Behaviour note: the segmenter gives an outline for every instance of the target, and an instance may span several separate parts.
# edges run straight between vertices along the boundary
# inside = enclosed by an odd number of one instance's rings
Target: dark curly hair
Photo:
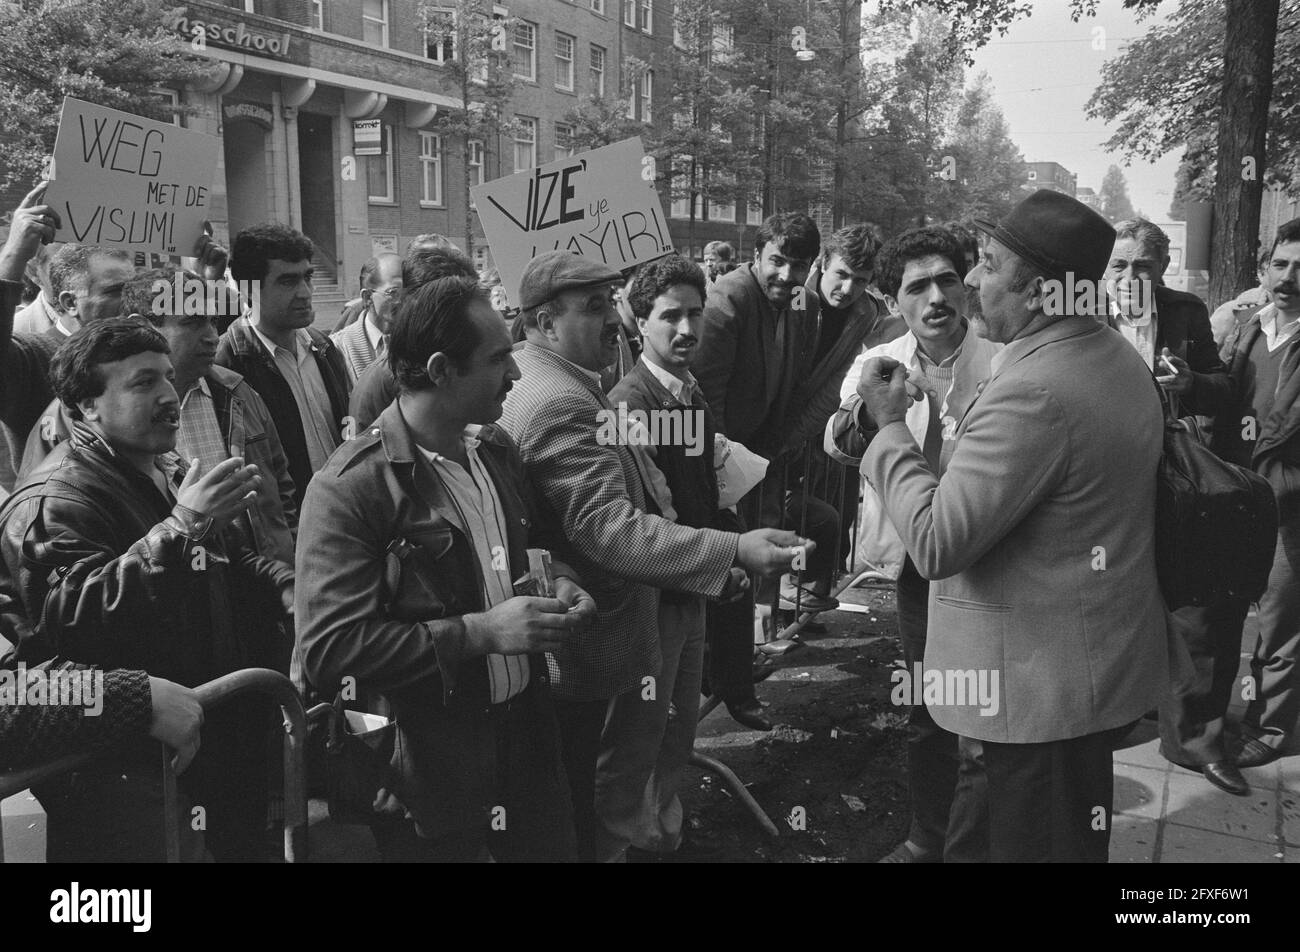
[[[277,222],[265,222],[244,229],[237,234],[233,242],[231,252],[231,273],[236,280],[242,282],[259,282],[264,279],[269,271],[269,261],[274,259],[292,263],[311,260],[314,252],[313,242],[300,232]]]
[[[387,360],[394,376],[403,391],[423,390],[432,386],[426,371],[427,362],[434,353],[442,352],[458,367],[463,366],[480,343],[480,335],[468,318],[468,308],[474,300],[488,301],[487,293],[478,286],[477,277],[451,276],[426,282],[406,292],[391,325]]]
[[[648,318],[654,306],[655,299],[671,287],[684,284],[696,289],[703,301],[707,295],[705,277],[701,268],[692,261],[678,254],[673,254],[644,264],[638,269],[628,292],[628,303],[635,317],[639,319]]]
[[[896,300],[907,262],[935,254],[947,258],[959,274],[964,273],[965,253],[959,240],[950,230],[937,226],[927,226],[903,232],[885,243],[876,256],[876,284],[882,293]]]
[[[881,246],[870,227],[864,223],[844,227],[833,233],[822,247],[823,260],[827,265],[835,255],[841,256],[853,271],[869,271],[874,267],[876,256]]]
[[[140,318],[117,317],[102,320],[86,326],[71,336],[54,352],[50,367],[50,381],[54,393],[74,419],[81,419],[80,402],[103,394],[106,383],[100,369],[101,365],[126,359],[142,352],[169,354],[170,348],[162,334]]]

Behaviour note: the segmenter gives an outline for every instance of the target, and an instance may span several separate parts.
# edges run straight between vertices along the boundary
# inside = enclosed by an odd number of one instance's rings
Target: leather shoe
[[[1228,761],[1220,761],[1207,764],[1202,767],[1202,773],[1208,781],[1217,787],[1235,796],[1247,796],[1250,792],[1249,785],[1235,764]]]
[[[726,702],[728,713],[738,723],[753,730],[767,732],[773,730],[773,725],[770,719],[766,716],[760,703],[755,696],[743,700],[732,702]]]
[[[907,863],[939,863],[941,859],[940,851],[929,851],[921,852],[913,848],[910,842],[905,841],[888,854],[876,862],[880,864]]]
[[[1265,765],[1272,762],[1281,756],[1280,750],[1263,743],[1260,739],[1251,738],[1246,741],[1236,757],[1236,767],[1256,767]]]

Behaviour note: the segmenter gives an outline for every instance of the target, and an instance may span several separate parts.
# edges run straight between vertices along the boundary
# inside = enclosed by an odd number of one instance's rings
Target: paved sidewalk
[[[1290,755],[1264,767],[1242,770],[1253,791],[1246,797],[1235,797],[1213,786],[1198,773],[1169,764],[1160,754],[1156,723],[1144,720],[1115,755],[1115,815],[1110,854],[1111,862],[1150,863],[1226,862],[1231,863],[1300,863],[1300,755]],[[1258,630],[1253,611],[1244,628],[1241,661],[1229,718],[1237,724],[1247,704],[1240,697],[1241,679],[1249,675],[1249,659]]]

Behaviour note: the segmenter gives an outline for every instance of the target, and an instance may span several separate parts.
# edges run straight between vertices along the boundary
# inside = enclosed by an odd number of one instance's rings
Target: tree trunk
[[[1227,0],[1224,54],[1224,80],[1218,136],[1209,294],[1211,310],[1255,283],[1266,141],[1279,8],[1279,0]]]

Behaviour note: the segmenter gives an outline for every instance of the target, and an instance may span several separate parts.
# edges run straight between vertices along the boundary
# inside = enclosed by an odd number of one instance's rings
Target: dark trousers
[[[609,700],[581,701],[566,701],[556,699],[554,704],[559,725],[562,761],[568,781],[573,810],[573,820],[576,836],[578,861],[586,863],[595,862],[598,825],[595,803],[595,782],[601,739],[610,705]]]
[[[798,490],[789,494],[783,507],[778,505],[783,485],[770,474],[761,484],[743,498],[737,508],[741,531],[767,526],[791,529],[817,542],[802,572],[802,580],[805,584],[833,579],[836,540],[839,533],[839,518],[834,508],[811,495]],[[742,701],[753,696],[754,596],[759,580],[755,579],[749,595],[731,604],[708,604],[706,623],[706,691],[728,702]],[[769,588],[759,592],[759,597],[770,599],[774,590]]]
[[[953,814],[973,820],[973,828],[985,827],[987,837],[968,836],[960,850],[945,850],[946,862],[1107,862],[1113,801],[1112,746],[1132,725],[1064,740],[1040,743],[1010,744],[962,739],[963,772],[966,758],[978,750],[983,756],[982,783],[959,783]]]
[[[1183,766],[1198,767],[1227,759],[1224,741],[1224,729],[1227,710],[1231,702],[1240,653],[1242,627],[1249,605],[1244,599],[1232,599],[1213,606],[1184,606],[1171,614],[1171,623],[1186,646],[1193,662],[1195,677],[1190,683],[1167,693],[1160,706],[1161,753],[1167,760]]]
[[[935,852],[943,850],[949,826],[958,774],[958,737],[936,725],[924,703],[910,706],[908,725],[908,767],[912,814],[908,839],[919,848]],[[899,628],[907,672],[915,671],[913,665],[923,661],[926,643],[929,583],[917,573],[909,556],[905,561],[896,584]]]
[[[382,816],[371,823],[376,842],[384,862],[574,862],[577,857],[573,825],[573,809],[568,782],[561,763],[562,737],[551,699],[536,682],[506,704],[494,705],[487,713],[487,742],[493,744],[491,801],[483,805],[483,821],[456,829],[444,829],[434,836],[419,836],[413,820]]]
[[[1268,582],[1268,588],[1258,604],[1259,635],[1254,648],[1251,664],[1256,693],[1243,718],[1243,725],[1249,733],[1274,749],[1284,749],[1300,717],[1300,667],[1296,664],[1300,650],[1300,528],[1285,525],[1280,528],[1274,563]]]
[[[266,702],[256,698],[244,703],[232,703],[206,714],[199,753],[177,781],[177,815],[181,862],[202,861],[206,852],[218,862],[264,862],[269,858],[267,845]],[[47,862],[165,862],[165,853],[161,745],[143,744],[124,754],[109,754],[106,762],[51,781],[36,792],[47,815]]]

